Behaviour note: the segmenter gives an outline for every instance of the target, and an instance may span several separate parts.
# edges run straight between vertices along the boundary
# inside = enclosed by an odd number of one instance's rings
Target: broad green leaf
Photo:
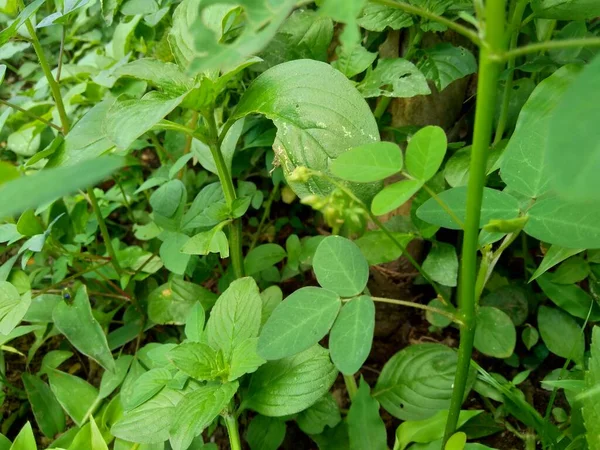
[[[258,343],[258,352],[260,356],[268,360],[275,360],[294,355],[314,346],[328,333],[336,318],[340,309],[341,303],[339,296],[335,293],[328,290],[315,287],[304,287],[295,291],[277,306],[265,324],[261,331]]]
[[[257,415],[251,421],[247,432],[246,439],[251,450],[275,450],[279,449],[285,437],[286,429],[286,425],[284,421],[278,419]]]
[[[185,327],[184,329],[186,337],[189,341],[196,342],[201,342],[205,325],[206,315],[201,303],[198,302],[191,310],[185,323]]]
[[[14,285],[6,281],[0,281],[0,334],[7,335],[18,325],[25,315],[31,303],[31,292],[29,291],[22,295],[19,295],[19,292]]]
[[[375,317],[375,305],[369,296],[364,295],[351,300],[343,306],[331,330],[329,341],[329,346],[332,360],[340,372],[346,375],[351,375],[357,372],[366,360],[370,352],[374,335]]]
[[[296,418],[296,421],[300,429],[305,433],[310,435],[314,435],[322,433],[326,426],[333,428],[341,421],[341,415],[338,405],[330,393],[327,393],[309,408],[300,412]]]
[[[597,80],[600,75],[600,58],[596,57],[592,62],[585,66],[583,70],[565,90],[563,96],[559,99],[548,120],[548,136],[546,142],[548,173],[554,183],[555,189],[559,195],[571,200],[584,201],[598,199],[595,194],[600,188],[600,183],[597,174],[600,169],[600,130],[593,125],[593,118],[600,114],[600,95],[594,87]],[[583,29],[587,32],[584,24]]]
[[[170,444],[174,450],[184,450],[188,449],[194,438],[210,425],[213,420],[225,409],[236,392],[238,388],[238,382],[232,383],[218,384],[207,384],[185,395],[182,400],[178,403],[174,413],[173,424],[170,430]]]
[[[116,60],[120,60],[124,58],[130,50],[132,37],[142,17],[141,15],[135,15],[128,22],[122,21],[115,27],[113,34],[113,39],[106,46],[106,55]]]
[[[536,328],[532,326],[527,324],[527,325],[523,330],[521,336],[523,342],[527,349],[530,350],[538,343],[539,339],[539,334]]]
[[[36,28],[41,28],[52,25],[57,24],[63,24],[67,23],[68,19],[79,9],[89,4],[91,0],[72,0],[63,3],[59,8],[58,6],[58,11],[47,16],[41,21],[37,24]]]
[[[417,66],[422,71],[426,78],[434,82],[439,91],[443,91],[448,85],[454,81],[476,72],[477,70],[477,64],[475,58],[471,52],[463,47],[456,47],[447,43],[442,43],[422,51],[422,57]]]
[[[309,349],[296,355],[278,360],[269,362],[258,369],[251,377],[247,395],[243,402],[242,407],[252,409],[265,416],[278,417],[297,413],[310,407],[326,393],[334,383],[338,373],[330,360],[328,351],[317,344]]]
[[[571,20],[578,20],[593,19],[600,16],[600,5],[594,0],[574,0],[566,1],[544,0],[533,0],[531,5],[533,10],[538,17],[546,19]]]
[[[184,396],[180,391],[172,389],[166,388],[149,401],[134,409],[125,413],[122,418],[113,425],[111,429],[111,434],[118,438],[128,441],[145,444],[161,443],[165,441],[169,438],[169,432],[174,421],[178,405]]]
[[[347,421],[349,428],[350,450],[388,450],[386,428],[379,412],[380,407],[378,402],[370,394],[370,387],[362,378],[357,392],[353,398],[347,417]]]
[[[120,397],[124,408],[127,411],[137,407],[143,404],[152,398],[173,380],[172,374],[167,368],[155,368],[145,372],[137,361],[132,365],[132,369],[127,376],[123,384]]]
[[[475,333],[474,344],[475,348],[485,355],[497,358],[507,358],[512,355],[516,344],[516,329],[510,317],[505,313],[499,309],[487,306],[481,306],[477,313],[477,323]]]
[[[47,374],[49,370],[58,368],[61,364],[70,358],[74,353],[70,351],[64,350],[54,350],[45,354],[42,360],[41,367],[37,375]]]
[[[53,311],[53,318],[54,324],[57,328],[69,341],[77,350],[95,360],[107,370],[115,371],[115,363],[107,342],[105,332],[93,316],[86,286],[80,286],[75,295],[71,303],[64,301],[58,304]]]
[[[529,314],[528,291],[522,286],[510,284],[499,288],[491,292],[481,299],[480,305],[494,307],[502,311],[508,315],[516,326],[522,325],[526,320]]]
[[[597,390],[600,383],[600,327],[596,326],[592,330],[591,351],[591,356],[588,363],[588,369],[585,373],[585,384],[589,394],[583,397],[583,402],[582,413],[587,431],[586,436],[590,450],[598,450],[600,447],[600,441],[597,436],[600,436],[600,402],[598,402],[598,395]]]
[[[374,230],[368,231],[355,241],[355,242],[370,265],[375,265],[395,261],[401,256],[402,252],[390,237],[383,232]],[[412,234],[395,232],[391,232],[392,236],[405,247],[411,242],[414,237]]]
[[[406,151],[405,163],[406,169],[411,176],[424,183],[434,176],[442,164],[446,152],[447,144],[447,140],[446,135],[442,128],[435,126],[427,126],[415,133],[409,141]]]
[[[113,75],[116,77],[131,77],[145,81],[172,97],[177,97],[186,93],[193,88],[193,80],[180,70],[177,65],[150,58],[142,58],[131,62],[118,68]]]
[[[318,435],[310,436],[317,443],[320,450],[348,450],[350,446],[348,432],[348,426],[345,421],[341,421],[338,425],[333,428],[326,428],[324,432]]]
[[[410,346],[395,354],[385,365],[380,375],[373,395],[390,414],[402,420],[422,420],[430,417],[440,410],[448,409],[452,393],[457,357],[455,351],[442,344],[418,344]],[[475,371],[469,376],[468,391],[474,380]]]
[[[34,212],[31,208],[22,213],[17,222],[17,231],[22,235],[29,237],[39,234],[43,234],[44,229],[40,220],[36,217]]]
[[[145,95],[140,99],[126,99],[121,97],[116,100],[107,111],[103,124],[104,131],[109,140],[120,149],[128,149],[133,143],[138,138],[148,131],[178,106],[183,100],[183,96],[174,97],[155,91],[151,91]]]
[[[227,358],[237,345],[249,338],[257,337],[260,325],[261,311],[262,304],[258,288],[254,279],[247,277],[233,281],[224,293],[219,297],[212,310],[206,326],[206,333],[209,344],[222,350]]]
[[[159,254],[165,268],[175,274],[183,276],[188,265],[191,255],[181,252],[180,250],[188,240],[189,238],[186,234],[173,232],[167,232],[165,235],[166,237],[159,250]]]
[[[226,208],[224,196],[220,183],[211,183],[204,187],[195,198],[190,207],[183,217],[181,225],[183,231],[191,230],[200,227],[212,227],[220,223],[222,218],[217,218],[210,214],[211,209],[211,205],[222,205]]]
[[[401,58],[395,58],[393,59],[380,59],[374,69],[368,71],[365,77],[359,84],[357,88],[362,94],[366,98],[385,96],[385,97],[404,98],[412,97],[420,95],[429,95],[431,91],[424,75],[413,63]]]
[[[0,32],[0,46],[2,46],[8,42],[17,32],[20,27],[28,20],[32,17],[45,1],[46,0],[35,0],[29,4],[22,10],[14,21]]]
[[[384,215],[398,208],[407,202],[414,194],[420,190],[423,185],[423,182],[419,180],[409,180],[407,179],[388,185],[375,196],[371,205],[372,212],[376,215]]]
[[[549,274],[545,274],[537,278],[537,282],[544,293],[551,301],[574,317],[585,319],[589,316],[589,320],[593,322],[600,320],[600,308],[590,295],[577,285],[573,284],[567,285],[563,285],[554,283],[552,278]]]
[[[37,446],[33,431],[30,422],[27,422],[21,429],[18,434],[11,446],[9,450],[33,450],[37,449]]]
[[[480,220],[479,226],[482,227],[493,219],[511,219],[516,218],[519,214],[519,204],[518,200],[507,193],[489,188],[484,188]],[[435,199],[429,198],[417,211],[417,217],[424,221],[447,228],[457,230],[461,228],[445,210],[437,203]],[[438,197],[454,214],[464,224],[466,212],[466,201],[467,191],[466,187],[456,187],[440,193]]]
[[[428,443],[443,438],[445,426],[448,416],[448,410],[438,411],[434,416],[427,419],[416,421],[405,421],[395,430],[396,442],[394,448],[396,450],[404,450],[411,442],[420,443]],[[460,428],[471,419],[482,413],[482,410],[465,410],[460,411],[457,428]]]
[[[313,261],[313,267],[317,280],[321,286],[334,292],[343,297],[350,297],[358,295],[365,289],[369,276],[369,267],[365,258],[356,244],[345,238],[337,236],[329,236],[320,243],[315,254]]]
[[[584,258],[580,256],[576,256],[568,259],[560,265],[551,277],[553,283],[568,285],[581,282],[590,275],[590,266]]]
[[[377,53],[370,52],[358,42],[354,43],[355,44],[341,46],[336,49],[337,59],[332,62],[332,66],[343,74],[348,78],[351,78],[358,74],[363,72],[370,67],[377,57]]]
[[[362,12],[357,21],[358,25],[367,30],[380,32],[385,30],[388,27],[394,30],[409,27],[414,23],[411,15],[399,9],[384,5],[368,2]]]
[[[115,157],[102,157],[89,161],[85,161],[69,167],[63,167],[44,170],[30,176],[24,176],[7,182],[0,185],[0,217],[7,217],[21,212],[29,208],[34,208],[51,202],[62,196],[67,195],[77,190],[88,187],[102,180],[123,165],[123,159]]]
[[[372,182],[382,180],[401,171],[403,163],[401,149],[394,143],[384,141],[366,144],[354,148],[344,153],[334,160],[331,166],[331,170],[334,175],[347,181],[360,182]]]
[[[49,386],[37,376],[25,373],[22,376],[23,384],[37,424],[39,428],[45,436],[51,438],[65,429],[65,417],[61,406],[52,392]]]
[[[252,114],[263,114],[273,121],[278,130],[273,148],[277,159],[287,178],[297,166],[305,166],[311,169],[327,172],[330,162],[349,149],[367,143],[379,140],[378,128],[368,105],[349,80],[329,65],[321,62],[306,60],[298,60],[285,63],[269,69],[257,78],[242,96],[231,121]],[[327,196],[334,188],[331,182],[314,177],[305,182],[291,182],[290,186],[301,198],[313,194]],[[365,199],[372,197],[377,186],[371,184],[351,185],[356,195]]]
[[[245,272],[249,275],[257,274],[282,261],[286,256],[286,252],[284,248],[277,244],[270,243],[260,245],[249,251],[246,256],[244,262]]]
[[[258,338],[249,338],[238,344],[233,350],[229,363],[229,373],[227,379],[229,381],[233,381],[246,374],[254,372],[267,361],[258,354]]]
[[[570,257],[582,252],[585,249],[576,249],[564,248],[556,245],[552,245],[546,252],[542,261],[532,276],[529,281],[530,282],[536,279],[550,269],[561,262]]]
[[[553,36],[553,39],[558,40],[564,40],[569,39],[576,40],[585,38],[588,32],[585,21],[575,21],[566,24],[561,30]],[[575,47],[552,50],[548,52],[549,56],[555,61],[561,65],[571,63],[578,60],[578,57],[583,50],[583,46],[581,47]],[[552,141],[550,141],[550,145],[552,145]]]
[[[446,181],[451,187],[466,186],[469,179],[472,146],[467,146],[455,152],[447,161],[444,166],[444,177]],[[499,144],[488,152],[487,167],[487,173],[488,175],[498,169],[495,166],[498,160],[503,153],[504,147]],[[503,141],[505,145],[507,141]]]
[[[283,294],[280,288],[274,285],[267,288],[260,294],[262,302],[261,321],[261,329],[273,312],[282,301],[283,299]]]
[[[426,313],[426,318],[429,323],[437,327],[444,328],[450,325],[452,322],[451,318],[450,318],[445,315],[428,310]],[[431,300],[428,304],[429,307],[435,308],[453,314],[457,311],[452,305],[443,303],[440,299],[436,298]]]
[[[578,363],[582,363],[585,346],[583,334],[580,327],[572,317],[566,313],[558,309],[544,306],[540,306],[538,313],[538,328],[543,341],[551,352],[565,359],[569,358]]]
[[[555,245],[571,249],[584,248],[600,248],[600,210],[593,204],[568,203],[558,198],[546,198],[536,202],[527,212],[529,219],[525,227],[525,232],[539,240]]]
[[[445,286],[455,287],[457,285],[458,273],[458,259],[455,246],[441,242],[435,242],[422,265],[423,269],[432,280]]]
[[[82,422],[89,410],[96,401],[98,397],[98,390],[81,378],[56,370],[50,370],[48,373],[49,383],[52,391],[64,410],[73,420],[78,426],[82,425]]]
[[[223,368],[218,366],[218,360],[217,351],[205,343],[197,342],[189,342],[178,345],[167,354],[168,359],[180,370],[190,376],[198,380],[203,381],[215,379]]]
[[[148,298],[148,313],[149,317],[154,323],[161,324],[174,324],[181,325],[185,324],[190,312],[195,306],[197,302],[200,302],[205,310],[209,310],[213,305],[217,296],[212,292],[197,284],[188,282],[178,278],[174,278],[170,281],[160,286],[151,292]]]
[[[564,66],[539,83],[523,107],[519,115],[516,127],[504,153],[500,168],[500,174],[503,180],[510,189],[531,198],[538,198],[550,189],[552,175],[548,158],[547,148],[551,131],[551,121],[555,110],[569,86],[576,78],[579,71],[576,66]]]
[[[134,358],[130,355],[121,355],[115,362],[115,368],[114,372],[106,371],[102,374],[99,390],[98,398],[101,399],[108,398],[123,382],[128,372],[131,363]]]
[[[230,223],[230,220],[226,220],[212,227],[210,230],[200,232],[185,241],[184,245],[181,248],[181,252],[185,254],[200,255],[207,255],[210,253],[218,253],[222,259],[229,257],[229,245],[227,237],[223,231],[223,228]]]
[[[108,446],[107,446],[103,436],[97,425],[93,416],[91,416],[90,419],[91,435],[90,450],[108,450]]]

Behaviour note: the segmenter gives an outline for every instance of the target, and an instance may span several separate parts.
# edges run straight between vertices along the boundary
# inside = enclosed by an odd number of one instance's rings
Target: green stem
[[[232,179],[220,148],[220,143],[219,134],[213,112],[203,114],[207,124],[209,134],[208,139],[208,144],[216,166],[218,175],[224,194],[226,202],[231,209],[236,198],[236,194]],[[229,233],[230,255],[232,266],[236,278],[240,278],[244,276],[244,261],[242,251],[242,232],[240,219],[235,219],[229,226]]]
[[[61,127],[35,114],[21,107],[4,100],[0,98],[0,102],[8,107],[19,111],[33,119],[41,122],[48,126],[53,128],[62,134],[63,131]]]
[[[427,10],[407,3],[394,1],[395,0],[370,0],[374,3],[402,10],[403,11],[412,14],[440,23],[466,37],[479,46],[481,44],[481,40],[476,32],[451,20],[433,13]]]
[[[537,436],[533,433],[528,432],[525,436],[525,450],[536,450],[536,446]]]
[[[531,44],[521,47],[516,48],[507,52],[500,52],[496,54],[491,58],[495,61],[505,61],[517,57],[548,50],[554,50],[570,48],[585,47],[600,47],[600,37],[594,37],[596,38],[575,39],[571,39],[552,41],[542,42]]]
[[[348,395],[351,402],[353,400],[358,390],[358,388],[354,375],[343,375],[343,378],[347,389]]]
[[[111,259],[111,262],[116,271],[119,276],[122,271],[117,258],[116,253],[113,247],[106,223],[103,217],[96,197],[92,187],[87,189],[87,193],[91,204],[98,221],[99,228],[108,253]]]
[[[59,85],[54,78],[52,71],[45,56],[43,48],[38,38],[35,30],[30,20],[28,19],[24,22],[31,37],[32,44],[37,55],[43,72],[48,82],[49,87],[52,93],[60,119],[62,127],[62,131],[65,135],[69,132],[70,126],[62,98]]]
[[[483,191],[485,184],[487,157],[489,149],[496,102],[497,83],[501,67],[497,62],[490,59],[491,54],[502,52],[504,47],[505,17],[505,0],[487,0],[485,7],[485,40],[480,52],[479,73],[472,152],[467,190],[466,213],[458,293],[459,315],[463,322],[460,328],[460,340],[457,365],[448,419],[446,425],[444,443],[453,435],[456,430],[461,407],[463,402],[470,368],[476,322],[475,314],[477,301],[476,292],[478,240]]]
[[[492,253],[484,252],[483,255],[476,284],[476,298],[479,299],[498,261],[502,254],[516,239],[521,231],[517,231],[506,236],[500,247]]]
[[[392,97],[383,96],[379,101],[373,113],[374,116],[377,120],[381,118],[389,106],[392,100]]]
[[[230,444],[230,450],[240,450],[242,449],[239,432],[237,420],[234,415],[230,407],[230,412],[224,416],[224,420],[226,425],[227,430]]]
[[[444,316],[456,323],[460,324],[461,322],[459,318],[456,315],[444,310],[414,302],[402,300],[390,299],[378,297],[371,297],[373,301],[383,303],[393,304],[397,305],[410,307],[427,311]]]
[[[265,201],[264,211],[259,224],[255,233],[251,244],[248,250],[252,250],[256,245],[262,231],[263,226],[270,214],[271,207],[275,197],[279,191],[280,185],[278,182],[273,188],[266,202]]]

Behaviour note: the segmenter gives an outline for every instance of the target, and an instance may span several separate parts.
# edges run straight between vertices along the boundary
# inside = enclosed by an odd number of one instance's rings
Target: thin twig
[[[62,64],[64,52],[65,43],[66,31],[66,26],[62,25],[62,31],[60,44],[60,48],[58,58],[58,64],[56,78],[57,83],[61,82],[60,81],[62,70]]]
[[[454,314],[447,311],[426,305],[409,301],[392,299],[377,297],[371,297],[373,301],[383,303],[393,304],[398,305],[410,307],[423,310],[442,315],[446,317],[456,323],[461,324],[461,320]]]
[[[491,59],[498,61],[504,61],[521,56],[542,51],[549,50],[584,47],[600,47],[600,37],[594,38],[558,40],[554,41],[542,42],[531,44],[508,51],[500,54],[490,55]]]
[[[13,109],[17,110],[30,117],[45,124],[46,125],[53,128],[62,134],[63,132],[62,128],[59,126],[33,113],[21,107],[0,98],[0,103],[1,103]]]

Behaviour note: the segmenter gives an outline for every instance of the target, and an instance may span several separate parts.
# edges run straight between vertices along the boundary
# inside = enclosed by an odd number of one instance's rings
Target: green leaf
[[[200,227],[212,227],[222,222],[221,218],[217,219],[210,213],[211,209],[211,205],[222,205],[226,208],[224,196],[221,184],[217,182],[209,184],[203,188],[195,198],[190,207],[183,217],[181,225],[183,231],[191,230]]]
[[[175,274],[183,276],[190,260],[191,255],[181,252],[180,249],[188,242],[189,238],[186,234],[173,232],[167,232],[166,237],[159,250],[160,257],[163,263],[165,268]]]
[[[542,261],[532,276],[529,281],[530,282],[536,279],[550,269],[561,262],[570,257],[576,254],[580,253],[585,249],[576,249],[564,248],[556,245],[552,245],[546,252]]]
[[[590,450],[597,450],[600,448],[598,438],[600,434],[600,403],[598,402],[597,391],[600,381],[600,327],[594,326],[592,333],[592,337],[590,349],[591,351],[591,356],[588,363],[588,369],[585,373],[585,383],[588,393],[583,398],[582,414],[587,431],[586,436]]]
[[[237,379],[246,374],[254,372],[267,361],[258,354],[258,338],[249,338],[238,344],[233,350],[229,363],[229,368],[228,381],[232,381]]]
[[[108,450],[108,446],[107,446],[102,434],[99,429],[97,425],[93,416],[91,416],[90,419],[91,435],[90,450]]]
[[[543,0],[533,0],[531,5],[534,12],[538,17],[546,19],[571,20],[579,20],[594,19],[600,15],[600,5],[594,0],[573,0],[565,1]]]
[[[361,252],[367,260],[369,265],[375,265],[395,261],[401,256],[402,252],[390,238],[383,231],[368,231],[355,241]],[[395,232],[391,232],[395,239],[405,247],[411,242],[414,237],[412,234]]]
[[[529,351],[538,343],[539,339],[539,334],[536,328],[528,324],[523,330],[521,336],[524,344]]]
[[[438,412],[430,418],[418,421],[405,421],[395,430],[396,441],[394,449],[399,450],[404,450],[411,442],[420,443],[429,443],[443,438],[445,426],[448,416],[448,410]],[[464,410],[460,412],[458,422],[456,428],[460,428],[471,419],[482,413],[482,410]]]
[[[538,84],[523,107],[517,121],[517,125],[504,153],[500,167],[500,174],[508,188],[528,197],[537,198],[548,191],[551,186],[551,173],[547,149],[551,132],[551,120],[556,108],[568,87],[576,78],[579,71],[575,66],[569,65],[561,68]]]
[[[553,283],[562,284],[570,284],[579,283],[589,276],[590,272],[590,266],[587,261],[580,256],[568,259],[558,267],[551,277]]]
[[[217,295],[199,285],[182,280],[178,278],[174,278],[167,283],[160,286],[152,291],[148,297],[148,314],[150,319],[157,324],[172,324],[181,325],[185,324],[190,312],[199,300],[202,306],[206,311],[214,305]]]
[[[23,384],[37,424],[39,428],[46,437],[51,438],[65,429],[65,417],[60,404],[52,392],[49,386],[37,376],[25,373],[22,376]]]
[[[455,287],[457,285],[458,271],[458,259],[455,247],[452,245],[440,242],[435,242],[422,265],[423,269],[432,280],[445,286]]]
[[[494,219],[513,219],[519,215],[519,204],[518,200],[507,193],[489,188],[484,188],[482,205],[479,226],[482,227]],[[429,198],[417,211],[418,218],[427,222],[447,228],[457,230],[461,228],[444,209],[437,203],[435,199]],[[466,187],[457,187],[445,191],[438,194],[438,198],[448,206],[459,220],[464,223],[466,212],[466,201],[467,191]],[[530,218],[528,225],[532,222]]]
[[[584,67],[583,71],[565,88],[564,93],[557,102],[548,121],[548,135],[546,142],[548,173],[554,183],[555,190],[558,194],[570,200],[584,201],[588,200],[593,201],[598,198],[594,193],[600,189],[600,184],[597,174],[600,169],[600,131],[592,125],[594,117],[600,114],[598,103],[600,99],[600,94],[593,88],[600,74],[600,58],[596,57],[593,61]],[[565,153],[565,148],[572,149]]]
[[[341,415],[338,405],[330,393],[327,393],[309,408],[300,412],[296,418],[296,421],[300,429],[306,434],[315,435],[323,433],[326,426],[332,428],[341,422]]]
[[[107,342],[105,332],[93,316],[90,303],[85,286],[80,286],[76,293],[72,303],[65,301],[58,304],[53,311],[52,317],[56,327],[69,341],[77,350],[95,360],[107,370],[115,371],[115,363]]]
[[[512,355],[516,344],[516,329],[510,317],[505,313],[499,309],[487,306],[481,306],[477,313],[477,324],[475,332],[474,344],[475,348],[485,355],[497,358],[507,358]]]
[[[223,231],[223,228],[230,223],[230,220],[226,220],[220,223],[219,223],[207,231],[203,231],[186,240],[184,244],[181,248],[181,252],[185,254],[198,255],[207,255],[210,253],[218,253],[222,259],[229,257],[229,245],[227,237]]]
[[[58,7],[58,11],[45,17],[44,19],[37,24],[36,28],[41,28],[56,24],[63,24],[67,23],[68,19],[73,16],[74,12],[90,3],[90,0],[76,0],[67,2]]]
[[[51,389],[59,403],[65,411],[73,420],[80,427],[84,418],[98,397],[98,390],[81,378],[56,370],[49,370],[48,376]]]
[[[29,4],[22,10],[14,21],[8,26],[0,32],[0,46],[2,46],[8,42],[10,38],[17,34],[17,32],[21,26],[25,24],[26,21],[32,17],[45,1],[46,0],[35,0]]]
[[[422,188],[424,182],[417,180],[403,180],[387,186],[374,197],[371,207],[373,214],[380,216],[388,213],[398,208],[410,200],[411,197]]]
[[[150,198],[150,204],[154,212],[166,217],[169,218],[173,217],[180,207],[181,201],[185,202],[186,192],[185,185],[180,180],[176,179],[168,182],[159,187],[152,195]]]
[[[388,27],[394,30],[409,27],[414,23],[411,15],[399,9],[384,5],[368,2],[357,21],[358,25],[367,30],[380,32],[385,30]]]
[[[296,355],[278,360],[269,362],[258,369],[251,377],[247,396],[243,402],[242,407],[249,408],[263,415],[274,417],[278,417],[297,413],[311,406],[327,392],[335,381],[338,372],[330,361],[328,351],[318,345]]]
[[[125,413],[122,418],[113,425],[111,429],[111,434],[118,438],[128,441],[144,444],[162,443],[169,438],[169,432],[174,421],[178,405],[184,396],[180,391],[172,389],[164,388],[161,392],[145,403],[132,410]]]
[[[102,375],[98,397],[100,399],[108,398],[123,382],[128,372],[131,363],[134,358],[130,355],[121,355],[115,362],[115,372],[105,371]]]
[[[7,182],[0,185],[0,217],[7,217],[21,212],[29,208],[35,208],[53,201],[74,191],[88,187],[102,180],[123,165],[123,159],[115,157],[102,157],[89,161],[85,161],[69,167],[63,167],[44,170],[30,176],[24,176]]]
[[[204,339],[202,338],[205,324],[205,312],[202,304],[198,302],[191,310],[185,323],[185,327],[184,329],[186,338],[190,341],[195,342],[200,342]]]
[[[331,170],[334,175],[344,180],[356,182],[372,182],[382,180],[401,171],[403,163],[401,149],[394,143],[381,141],[362,145],[354,148],[344,153],[334,160],[331,166]]]
[[[357,42],[349,45],[342,45],[336,49],[337,59],[332,62],[332,66],[343,74],[348,78],[351,78],[358,74],[363,72],[370,67],[377,57],[377,53],[370,52]]]
[[[543,341],[551,352],[565,359],[569,358],[578,363],[582,363],[585,345],[583,333],[575,320],[568,314],[558,309],[544,306],[540,306],[538,313],[538,328]]]
[[[170,444],[174,450],[183,450],[188,449],[194,438],[210,425],[213,420],[225,409],[236,392],[238,388],[238,382],[233,383],[217,384],[208,384],[186,394],[183,398],[177,405],[173,420],[173,424],[170,430]]]
[[[585,292],[582,288],[574,284],[568,285],[563,285],[554,283],[552,278],[549,274],[545,274],[537,278],[537,282],[544,293],[551,301],[574,317],[585,319],[589,316],[589,320],[594,322],[600,320],[600,308],[590,295]]]
[[[404,98],[412,97],[420,95],[429,95],[431,91],[424,75],[413,63],[401,58],[395,58],[393,59],[379,59],[376,68],[368,71],[366,76],[357,87],[365,98],[385,96],[385,97]]]
[[[218,360],[217,351],[205,343],[197,342],[189,342],[178,345],[167,353],[167,357],[173,364],[173,365],[186,374],[200,381],[212,380],[215,379],[223,368],[218,366]]]
[[[34,435],[30,422],[28,421],[21,429],[18,434],[11,446],[9,450],[33,450],[37,449],[36,441]]]
[[[331,330],[329,341],[329,346],[332,360],[340,372],[346,375],[351,375],[357,372],[366,360],[370,352],[374,335],[375,319],[375,307],[371,297],[364,295],[351,300],[343,306]]]
[[[378,402],[370,395],[370,389],[368,384],[362,378],[357,392],[353,398],[348,414],[347,421],[349,428],[350,450],[387,450],[387,439],[386,428],[379,412],[380,407]]]
[[[273,121],[278,130],[274,145],[275,155],[287,178],[297,166],[305,166],[311,169],[328,172],[329,162],[351,148],[379,140],[378,128],[368,105],[349,80],[329,65],[321,62],[306,60],[299,60],[285,63],[269,69],[257,78],[242,96],[231,121],[250,114],[263,114]],[[314,194],[325,196],[335,188],[329,181],[314,177],[305,182],[291,182],[290,186],[301,197]],[[350,185],[357,196],[367,199],[372,197],[377,186],[371,184]]]
[[[525,227],[525,232],[539,240],[555,245],[573,249],[580,248],[600,248],[600,211],[594,203],[590,204],[569,203],[559,198],[546,198],[536,202],[527,212],[529,219]]]
[[[411,137],[407,147],[405,161],[406,169],[411,176],[424,183],[434,176],[440,167],[445,156],[447,145],[447,140],[446,135],[442,128],[435,126],[428,126],[421,129]]]
[[[315,287],[304,287],[295,291],[276,307],[261,331],[258,343],[258,354],[268,360],[275,360],[294,355],[314,346],[328,333],[336,318],[340,309],[341,303],[339,296],[335,293],[328,290]]]
[[[333,428],[326,428],[324,432],[318,435],[310,436],[317,443],[320,450],[348,450],[350,445],[349,440],[347,423],[343,421]]]
[[[313,267],[317,280],[321,286],[334,292],[343,297],[351,297],[360,294],[365,289],[369,276],[369,267],[367,262],[357,245],[351,241],[345,238],[337,236],[329,236],[321,241],[318,247],[313,260]]]
[[[275,450],[279,449],[285,437],[286,429],[285,422],[281,420],[263,416],[257,415],[251,421],[247,432],[246,439],[251,450]]]
[[[448,409],[452,393],[457,357],[455,351],[442,344],[419,344],[410,346],[395,354],[385,365],[380,375],[373,395],[390,414],[402,420],[422,420],[430,417],[440,410]],[[469,375],[468,391],[474,380],[475,371]]]
[[[528,295],[528,291],[520,285],[505,285],[495,290],[483,297],[480,303],[483,306],[488,306],[497,308],[507,314],[511,319],[515,326],[519,326],[523,324],[527,318],[529,313]]]
[[[236,346],[248,338],[257,337],[260,325],[262,303],[256,283],[252,278],[246,277],[234,281],[218,299],[213,308],[206,327],[207,340],[209,344],[222,350],[227,358]]]
[[[283,293],[279,287],[274,285],[267,288],[260,294],[262,302],[261,323],[261,329],[273,312],[282,301],[283,299]]]
[[[477,71],[477,64],[475,58],[471,52],[463,47],[456,47],[447,43],[443,43],[426,49],[422,51],[422,58],[416,66],[422,71],[426,78],[433,81],[439,91],[443,91],[446,87],[454,81],[464,77]]]
[[[183,73],[177,65],[150,58],[142,58],[131,62],[118,68],[113,75],[116,77],[131,77],[145,81],[172,97],[176,97],[185,94],[193,88],[193,80]]]
[[[444,315],[427,310],[426,313],[426,318],[429,323],[437,327],[444,328],[448,326],[452,323],[452,320],[448,317]],[[440,299],[436,298],[431,300],[428,304],[429,307],[435,308],[453,314],[456,312],[456,309],[451,305],[443,303]]]
[[[273,244],[272,243],[259,245],[248,252],[245,258],[244,263],[245,272],[249,275],[255,274],[267,269],[283,260],[287,254],[284,248],[277,244]]]
[[[184,96],[173,97],[156,91],[151,91],[145,95],[140,99],[127,99],[120,97],[113,103],[107,112],[103,124],[103,128],[108,138],[115,145],[121,149],[128,149],[134,142],[138,138],[148,131],[161,120],[176,108],[182,101]]]
[[[0,334],[7,335],[13,331],[21,321],[25,315],[31,303],[31,292],[29,291],[21,296],[16,288],[10,283],[6,281],[0,281]]]
[[[132,368],[125,380],[121,392],[121,399],[123,406],[126,411],[131,410],[143,404],[152,398],[166,386],[173,378],[171,372],[165,368],[155,368],[148,371],[144,372],[140,364],[135,361]]]

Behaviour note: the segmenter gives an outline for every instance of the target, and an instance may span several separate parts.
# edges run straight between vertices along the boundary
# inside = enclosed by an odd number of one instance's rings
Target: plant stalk
[[[354,398],[358,390],[358,388],[354,375],[343,375],[343,377],[350,401],[352,401]]]
[[[462,323],[460,319],[450,312],[440,309],[426,305],[409,301],[403,300],[392,299],[377,297],[371,297],[373,301],[383,303],[393,304],[403,306],[410,307],[427,311],[437,314],[441,315],[451,320],[456,323],[460,324]]]
[[[35,114],[10,102],[0,99],[0,103],[5,105],[8,107],[19,111],[33,119],[39,121],[52,128],[53,128],[62,134],[64,130],[59,126],[47,120],[42,117]]]
[[[496,101],[497,83],[502,65],[492,59],[490,55],[503,52],[505,44],[504,34],[505,30],[505,0],[487,0],[485,7],[485,29],[484,44],[481,48],[479,63],[480,70],[479,75],[470,171],[467,192],[466,213],[458,292],[458,300],[459,316],[463,323],[460,328],[460,340],[457,365],[451,401],[444,439],[444,445],[456,430],[461,407],[464,398],[470,367],[476,323],[476,314],[477,298],[476,291],[478,243],[479,228],[483,191],[485,185],[487,157],[490,144]]]
[[[113,266],[118,275],[120,275],[122,271],[115,252],[106,224],[99,207],[98,202],[92,187],[87,189],[87,193],[90,200],[92,207],[97,218],[102,237],[106,247]]]
[[[506,52],[500,52],[492,56],[492,59],[496,61],[505,61],[512,58],[542,51],[582,47],[600,47],[600,37],[593,37],[595,38],[574,39],[570,39],[542,42],[536,43],[516,48]]]
[[[224,419],[228,433],[230,444],[230,450],[240,450],[242,449],[239,432],[237,420],[231,411],[225,415]]]

